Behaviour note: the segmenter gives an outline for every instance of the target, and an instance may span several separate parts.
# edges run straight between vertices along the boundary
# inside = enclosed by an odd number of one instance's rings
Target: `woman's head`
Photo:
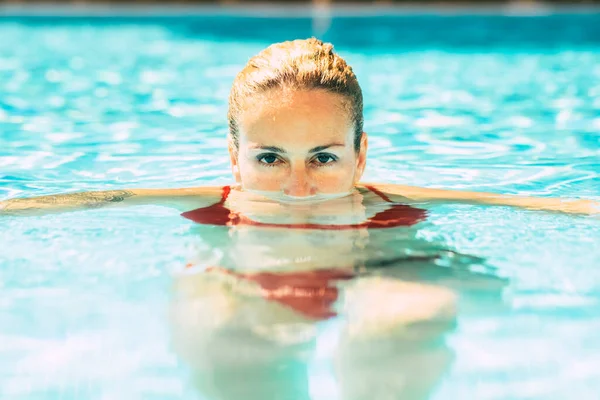
[[[234,176],[245,189],[274,192],[280,192],[297,197],[348,192],[361,177],[366,162],[367,138],[363,131],[363,104],[361,88],[352,70],[341,57],[333,52],[333,47],[316,39],[309,39],[274,44],[252,58],[235,79],[229,101],[229,146]]]

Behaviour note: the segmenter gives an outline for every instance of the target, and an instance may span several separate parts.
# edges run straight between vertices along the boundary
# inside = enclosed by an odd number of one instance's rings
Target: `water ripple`
[[[351,64],[364,87],[366,130],[370,133],[367,180],[528,195],[600,198],[600,53],[597,14],[516,19],[494,16],[477,18],[420,16],[335,19],[327,35]],[[310,35],[309,19],[192,18],[136,21],[47,20],[0,19],[0,199],[79,190],[131,187],[171,187],[230,182],[230,171],[225,139],[228,90],[237,71],[268,42]],[[143,206],[132,210],[101,210],[32,219],[5,219],[0,230],[0,327],[0,390],[0,396],[26,396],[18,390],[28,387],[41,398],[67,382],[70,375],[103,388],[104,399],[119,394],[181,398],[181,372],[169,352],[161,311],[165,307],[170,268],[185,264],[192,240],[175,210]],[[439,389],[439,398],[594,398],[600,391],[597,378],[600,287],[600,226],[595,219],[494,208],[446,205],[431,209],[431,217],[418,233],[421,237],[487,260],[484,272],[509,278],[502,303],[473,316],[468,305],[488,304],[484,298],[467,299],[453,343],[458,361]],[[131,382],[148,389],[156,382],[153,393],[131,390]],[[240,26],[248,28],[245,38],[239,38]]]

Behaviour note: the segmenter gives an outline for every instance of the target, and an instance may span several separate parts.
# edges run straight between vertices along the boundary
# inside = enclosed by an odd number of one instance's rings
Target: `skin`
[[[367,135],[363,133],[361,140],[361,149],[357,155],[354,148],[354,129],[343,106],[344,101],[341,96],[320,90],[304,91],[276,89],[260,95],[248,102],[239,119],[239,149],[229,146],[233,176],[244,189],[267,191],[280,191],[287,195],[301,197],[322,194],[342,193],[351,191],[361,178],[366,164],[367,144]]]

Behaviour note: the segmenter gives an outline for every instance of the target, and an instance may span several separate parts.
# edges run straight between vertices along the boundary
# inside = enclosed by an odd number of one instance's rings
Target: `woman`
[[[434,251],[430,243],[415,253],[414,228],[427,218],[427,202],[452,202],[506,206],[581,214],[600,213],[599,203],[583,200],[544,199],[421,188],[390,184],[368,184],[360,182],[367,160],[368,136],[363,130],[363,93],[351,68],[325,43],[312,39],[274,44],[253,58],[235,79],[229,101],[229,151],[235,186],[155,190],[136,189],[68,194],[4,201],[0,205],[3,214],[27,215],[113,205],[164,204],[184,211],[182,216],[199,224],[198,229],[211,229],[204,242],[208,252],[227,242],[228,249],[218,261],[202,251],[190,266],[200,265],[200,273],[194,267],[176,278],[176,297],[173,303],[173,338],[177,351],[192,367],[197,389],[216,398],[241,398],[231,383],[237,376],[251,377],[242,381],[255,398],[278,398],[284,389],[306,393],[293,398],[308,398],[307,354],[314,355],[317,323],[331,321],[340,312],[346,321],[335,332],[339,344],[333,352],[343,398],[363,398],[387,396],[406,394],[403,398],[425,398],[449,362],[446,350],[433,344],[451,328],[454,315],[454,284],[437,286],[439,273],[431,270],[438,258],[457,259],[450,250]],[[295,374],[274,379],[275,372],[301,365]],[[381,363],[392,365],[396,380],[392,385]],[[354,278],[365,271],[388,271]],[[388,269],[392,264],[402,264],[402,269]],[[374,344],[382,345],[375,358]],[[422,345],[428,351],[412,353]],[[407,246],[399,245],[406,236]],[[219,268],[207,268],[211,262]]]
[[[229,150],[233,175],[237,184],[236,190],[251,192],[283,201],[320,200],[346,195],[362,188],[381,193],[391,200],[405,202],[457,202],[475,204],[507,206],[579,214],[600,214],[600,204],[594,201],[541,198],[423,188],[392,184],[365,184],[360,182],[367,160],[368,136],[363,130],[363,102],[361,88],[352,70],[341,57],[333,52],[333,46],[314,39],[273,44],[252,59],[235,79],[229,101]],[[217,203],[221,198],[222,188],[208,187],[157,190],[135,189],[55,195],[24,199],[16,199],[0,202],[0,210],[5,214],[61,211],[115,204],[171,204],[185,209]]]

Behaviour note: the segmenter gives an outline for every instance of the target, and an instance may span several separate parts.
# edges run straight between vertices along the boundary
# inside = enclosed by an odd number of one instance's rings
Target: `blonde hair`
[[[239,131],[237,119],[242,110],[243,101],[249,97],[276,88],[304,89],[309,90],[319,89],[341,95],[345,100],[355,131],[355,149],[358,153],[363,129],[363,102],[362,91],[352,68],[338,55],[333,50],[333,45],[321,41],[315,38],[310,39],[289,41],[271,45],[252,58],[243,69],[235,78],[230,95],[228,116],[229,124],[229,139],[233,144],[236,151],[239,146]]]

